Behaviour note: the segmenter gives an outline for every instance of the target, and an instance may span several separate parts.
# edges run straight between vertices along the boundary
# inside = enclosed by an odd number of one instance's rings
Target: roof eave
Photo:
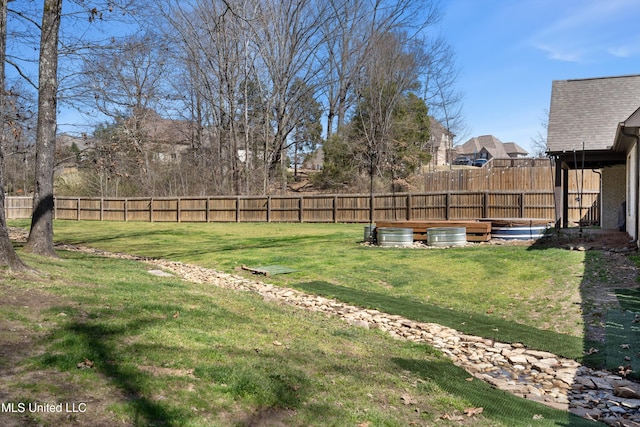
[[[556,158],[559,163],[563,164],[570,169],[598,169],[604,167],[626,163],[626,152],[620,151],[614,151],[611,149],[597,149],[599,150],[561,151],[547,151],[547,156]]]
[[[620,122],[617,127],[613,146],[612,151],[618,152],[622,152],[627,153],[633,146],[637,141],[640,134],[640,127],[636,126],[627,126],[625,123],[627,122]]]

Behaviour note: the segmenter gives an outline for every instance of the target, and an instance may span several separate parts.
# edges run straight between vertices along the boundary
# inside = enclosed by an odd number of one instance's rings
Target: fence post
[[[179,196],[177,199],[177,222],[180,223],[181,221],[181,199]]]
[[[271,222],[271,196],[267,196],[267,222]]]
[[[240,196],[236,196],[236,222],[240,223]]]
[[[483,218],[489,218],[489,192],[485,192],[484,194],[483,209]]]
[[[82,200],[78,197],[76,201],[77,201],[77,216],[76,220],[79,221],[80,219],[81,210],[80,205],[80,200]]]
[[[205,220],[207,223],[210,222],[209,212],[210,202],[210,197],[207,197],[205,203]]]
[[[525,218],[525,193],[523,192],[521,192],[520,197],[520,218]]]
[[[407,194],[406,201],[406,220],[409,221],[412,219],[412,198],[411,194]]]
[[[338,196],[336,195],[334,195],[333,200],[333,222],[336,223],[338,222]]]
[[[128,198],[125,198],[124,201],[124,221],[127,222],[128,220]]]
[[[150,198],[149,207],[149,220],[150,222],[154,222],[153,215],[153,198]]]
[[[449,220],[450,216],[450,212],[451,206],[450,207],[451,197],[451,193],[449,192],[447,192],[445,196],[445,219],[448,220]]]
[[[100,221],[102,222],[104,219],[104,199],[102,198],[100,198],[100,212],[99,217],[100,215]]]
[[[375,208],[374,197],[376,197],[372,194],[370,195],[369,206],[369,219],[370,223],[373,223],[374,222],[375,212]]]
[[[301,195],[299,199],[299,222],[302,223],[304,222],[304,217],[303,219],[304,213],[304,197]]]

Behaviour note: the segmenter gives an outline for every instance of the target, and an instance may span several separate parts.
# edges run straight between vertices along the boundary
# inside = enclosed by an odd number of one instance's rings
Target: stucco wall
[[[602,177],[601,212],[601,229],[618,229],[618,217],[620,206],[626,199],[627,194],[626,185],[627,178],[625,165],[618,165],[601,169]]]

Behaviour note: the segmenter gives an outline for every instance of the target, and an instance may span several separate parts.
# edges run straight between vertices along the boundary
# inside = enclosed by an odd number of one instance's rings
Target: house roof
[[[71,135],[67,133],[61,133],[56,136],[56,145],[62,147],[71,147],[75,143],[76,147],[80,150],[84,150],[88,148],[93,142],[93,138],[87,137],[79,137]]]
[[[516,154],[528,155],[529,153],[523,148],[514,142],[506,142],[508,143],[504,143],[504,146],[505,150],[509,155]]]
[[[509,157],[505,148],[504,143],[494,136],[492,135],[485,135],[477,137],[473,137],[457,148],[460,155],[474,155],[481,152],[483,149],[491,155],[491,157],[498,158],[504,158]]]
[[[624,121],[624,126],[627,127],[640,127],[640,108],[639,108],[631,114],[631,116]]]
[[[627,152],[636,143],[636,139],[640,132],[640,107],[624,121],[618,124],[615,138],[615,142],[613,147],[614,151],[622,151]]]
[[[558,154],[583,150],[583,143],[585,152],[591,151],[600,155],[613,147],[619,123],[630,117],[640,106],[640,75],[567,80],[553,80],[548,124],[547,147],[549,154]]]
[[[433,117],[429,115],[430,123],[430,132],[432,140],[440,142],[443,140],[443,136],[446,134],[451,137],[454,135],[446,129],[442,124],[442,123]]]

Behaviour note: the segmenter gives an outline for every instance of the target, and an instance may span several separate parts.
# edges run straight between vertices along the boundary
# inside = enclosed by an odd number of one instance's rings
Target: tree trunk
[[[52,257],[56,256],[53,244],[53,220],[54,198],[53,192],[54,176],[54,163],[56,128],[58,44],[59,31],[61,16],[62,0],[45,0],[42,20],[39,68],[38,113],[36,137],[36,160],[34,203],[30,233],[24,250],[37,254]]]
[[[7,267],[12,270],[23,270],[27,268],[18,257],[10,240],[6,223],[5,214],[4,179],[4,148],[6,143],[8,107],[6,100],[5,81],[5,66],[7,23],[7,0],[0,0],[0,267]]]

